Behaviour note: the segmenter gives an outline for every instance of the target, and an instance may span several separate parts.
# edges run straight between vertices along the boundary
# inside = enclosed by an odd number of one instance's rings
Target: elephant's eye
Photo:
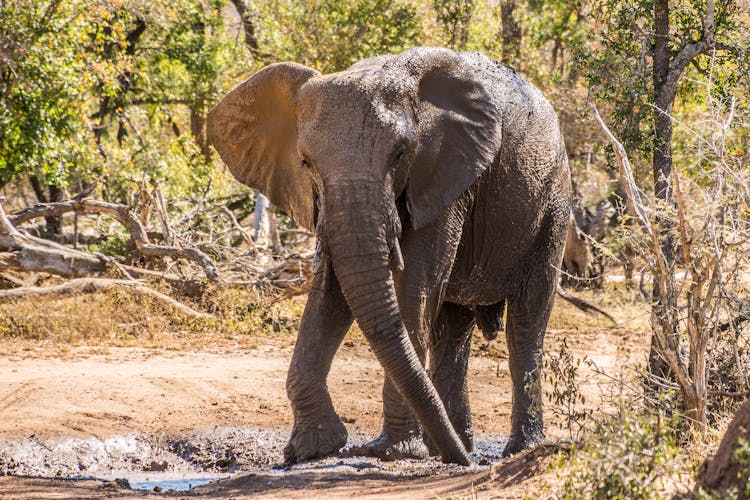
[[[301,160],[301,166],[304,168],[310,168],[310,165],[308,161],[304,156]]]
[[[398,148],[394,157],[394,163],[397,163],[401,161],[404,157],[406,153],[406,149],[407,149],[405,144],[401,144]]]

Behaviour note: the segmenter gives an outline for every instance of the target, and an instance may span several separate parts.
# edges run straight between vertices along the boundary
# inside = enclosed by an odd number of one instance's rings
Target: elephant
[[[516,71],[481,54],[420,46],[398,54],[371,57],[339,72],[323,75],[314,69],[291,62],[270,64],[231,91],[208,115],[207,126],[211,142],[231,172],[240,182],[260,190],[276,205],[317,236],[316,267],[285,384],[295,420],[284,454],[288,465],[337,453],[347,442],[348,434],[326,388],[331,361],[355,319],[384,371],[382,432],[359,451],[384,458],[398,452],[424,457],[426,450],[450,463],[470,465],[473,435],[466,377],[471,336],[476,323],[490,339],[498,333],[504,312],[512,388],[511,434],[502,454],[512,454],[544,440],[540,377],[543,338],[554,300],[571,207],[571,182],[565,146],[556,113],[542,94]]]

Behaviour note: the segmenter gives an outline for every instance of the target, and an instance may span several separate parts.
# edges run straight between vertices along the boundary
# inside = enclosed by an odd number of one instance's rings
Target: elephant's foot
[[[502,453],[502,457],[507,457],[527,449],[532,448],[544,442],[545,438],[544,434],[540,431],[539,432],[535,432],[525,436],[521,436],[512,433]]]
[[[346,429],[338,415],[334,414],[327,417],[321,418],[306,422],[303,426],[295,423],[290,439],[284,450],[285,464],[293,464],[298,462],[320,458],[334,454],[340,450],[347,442],[348,434]]]
[[[419,434],[411,434],[407,437],[397,438],[388,433],[384,432],[377,438],[363,445],[350,448],[347,452],[351,455],[356,456],[369,456],[378,458],[384,461],[393,461],[399,459],[423,459],[427,458],[429,454],[428,450]]]

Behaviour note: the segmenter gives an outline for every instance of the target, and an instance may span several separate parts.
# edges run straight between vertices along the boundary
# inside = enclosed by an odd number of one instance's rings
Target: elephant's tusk
[[[314,193],[314,203],[318,210],[315,232],[317,239],[316,249],[312,263],[312,269],[313,273],[317,272],[321,262],[323,247],[323,239],[322,235],[323,231],[323,212],[320,206],[320,201],[317,193]]]
[[[392,256],[395,262],[396,266],[399,271],[403,271],[405,266],[404,267],[404,262],[398,238],[394,238],[394,243],[392,249]]]
[[[312,270],[314,274],[320,266],[322,251],[322,239],[318,238],[317,244],[312,263]]]

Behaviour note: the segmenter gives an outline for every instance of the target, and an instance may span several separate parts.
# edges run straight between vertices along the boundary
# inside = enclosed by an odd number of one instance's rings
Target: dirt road
[[[0,472],[12,475],[0,478],[0,498],[75,498],[136,497],[158,493],[127,489],[112,480],[125,477],[133,488],[184,489],[220,477],[228,479],[175,495],[199,495],[214,498],[238,498],[243,496],[292,497],[389,495],[407,491],[413,496],[475,495],[497,497],[526,496],[524,482],[540,465],[538,458],[549,450],[500,462],[499,450],[510,423],[510,382],[506,360],[474,354],[470,363],[470,390],[477,442],[476,465],[468,469],[427,461],[384,463],[374,459],[335,457],[283,471],[270,468],[282,461],[282,450],[293,422],[285,391],[285,378],[292,348],[268,345],[254,350],[239,350],[223,347],[204,352],[151,350],[136,348],[71,348],[64,357],[41,357],[32,352],[3,356],[0,363]],[[381,418],[382,370],[365,344],[346,341],[334,362],[329,380],[331,395],[350,432],[350,443],[361,442],[378,434]],[[614,370],[628,356],[618,349],[616,338],[584,338],[589,356],[595,357],[600,368]],[[548,437],[563,437],[562,425],[548,414]],[[585,389],[595,405],[598,379],[589,378]],[[63,481],[58,478],[90,478],[86,481]]]

